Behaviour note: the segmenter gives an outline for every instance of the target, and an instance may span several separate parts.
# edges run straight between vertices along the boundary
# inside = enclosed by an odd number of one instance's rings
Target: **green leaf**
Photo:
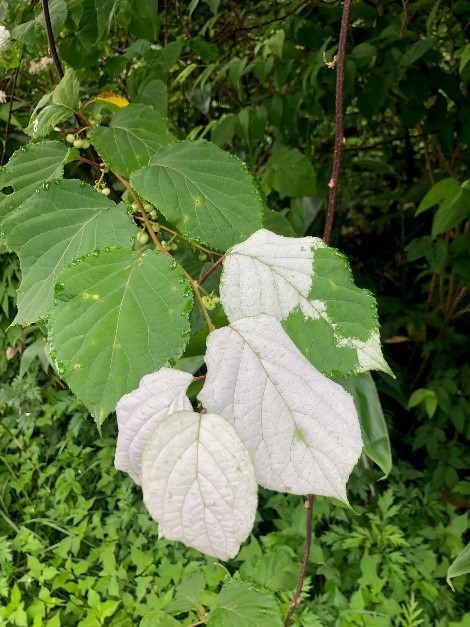
[[[446,178],[433,185],[426,194],[420,203],[415,213],[416,217],[425,211],[438,204],[446,207],[454,203],[460,193],[461,189],[457,180],[453,178]]]
[[[34,139],[42,138],[49,134],[53,128],[60,124],[69,118],[72,112],[67,107],[60,105],[51,104],[42,109],[37,116],[33,116],[25,130],[28,135]]]
[[[261,227],[263,205],[253,180],[243,163],[234,156],[222,151],[213,144],[205,141],[183,141],[177,144],[162,149],[151,159],[148,167],[143,168],[132,175],[131,180],[136,189],[145,199],[154,204],[167,220],[177,227],[180,232],[190,238],[222,251],[236,243],[244,240]]]
[[[449,203],[444,203],[440,206],[433,219],[431,236],[434,238],[458,225],[470,216],[470,190],[462,186],[453,201]]]
[[[0,169],[0,189],[10,185],[13,189],[13,193],[0,198],[0,220],[19,207],[25,200],[31,196],[40,185],[45,181],[61,177],[63,173],[63,165],[69,154],[69,150],[63,143],[55,141],[48,141],[24,146],[14,153],[5,167]]]
[[[470,542],[466,546],[459,554],[449,567],[447,572],[447,576],[446,580],[450,587],[454,590],[451,579],[457,577],[461,575],[470,573]]]
[[[310,196],[316,194],[316,175],[312,165],[309,159],[299,151],[295,149],[284,148],[272,154],[266,165],[267,179],[270,186],[282,196],[298,197],[305,196]]]
[[[279,235],[291,237],[295,237],[296,234],[292,226],[285,216],[281,213],[265,208],[263,214],[263,227]]]
[[[400,67],[407,67],[413,64],[419,59],[429,50],[434,46],[435,42],[434,38],[427,38],[418,41],[411,45],[405,52],[401,58],[399,64]]]
[[[52,100],[55,105],[63,106],[70,110],[69,114],[78,110],[79,106],[79,92],[80,84],[74,70],[70,68],[67,68],[63,77],[52,93]]]
[[[139,104],[151,105],[161,116],[165,117],[167,114],[167,89],[165,83],[161,80],[157,79],[153,79],[149,81],[135,82],[135,89],[131,89],[131,83],[127,84],[133,101]]]
[[[60,274],[56,288],[56,302],[49,322],[51,350],[60,373],[80,400],[84,402],[100,426],[122,396],[137,387],[141,377],[181,357],[190,333],[189,316],[193,303],[192,292],[180,266],[169,257],[153,250],[142,252],[115,249],[104,251],[97,251],[73,262]]]
[[[313,237],[295,238],[280,236],[261,228],[247,240],[231,248],[225,256],[220,286],[220,294],[225,313],[231,322],[263,314],[272,316],[281,322],[284,329],[302,352],[320,372],[328,376],[350,376],[373,369],[391,372],[382,355],[375,299],[371,293],[354,285],[351,269],[344,255],[334,249],[326,247],[322,240]]]
[[[29,21],[14,27],[12,33],[13,38],[22,42],[28,46],[46,43],[46,34],[43,13],[40,9],[42,5],[38,4],[36,9],[37,13],[36,17]],[[49,7],[53,33],[57,36],[65,21],[67,16],[67,6],[65,0],[50,0]]]
[[[91,187],[77,180],[57,180],[52,183],[47,182],[21,206],[20,210],[10,215],[4,222],[7,244],[19,255],[22,273],[22,280],[18,293],[18,312],[14,323],[27,325],[49,314],[53,304],[54,286],[60,272],[75,258],[102,247],[111,246],[131,247],[136,228],[123,206],[119,207]]]
[[[218,596],[218,607],[209,615],[208,627],[282,627],[282,620],[280,610],[273,595],[267,591],[257,590],[251,585],[240,582],[233,581],[224,585]]]
[[[177,627],[182,624],[171,616],[160,610],[156,610],[146,615],[142,618],[139,627]]]
[[[358,413],[364,445],[364,452],[382,469],[385,478],[392,470],[392,459],[389,435],[382,408],[375,383],[370,373],[369,372],[343,379],[335,379],[341,386],[352,395]]]
[[[135,170],[149,163],[149,159],[161,148],[175,142],[176,138],[169,132],[164,118],[149,105],[129,104],[114,115],[111,121],[110,127],[96,127],[90,134],[90,140],[98,151],[101,157],[112,170],[127,178]]]

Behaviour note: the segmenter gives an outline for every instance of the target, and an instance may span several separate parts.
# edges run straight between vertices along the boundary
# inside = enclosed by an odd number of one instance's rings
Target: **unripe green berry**
[[[150,203],[146,203],[143,205],[146,212],[149,212],[153,210],[155,208]]]
[[[78,149],[82,148],[83,144],[82,140],[79,139],[75,139],[73,142],[73,146]]]
[[[214,310],[216,306],[211,295],[206,295],[202,297],[202,300],[207,310]]]
[[[152,211],[149,211],[149,216],[153,219],[155,220],[157,217],[157,212],[154,208]]]
[[[170,250],[174,251],[178,249],[178,244],[176,242],[172,242],[168,247],[168,250]]]
[[[162,243],[161,243],[163,248],[167,250],[169,250],[171,245],[172,244],[170,244],[166,241],[162,241]]]
[[[138,211],[139,209],[139,204],[137,202],[133,202],[131,206],[133,211]]]
[[[160,227],[159,222],[158,224],[157,222],[152,224],[152,228],[154,232],[158,233],[160,229]]]
[[[149,236],[147,232],[142,230],[143,231],[139,231],[136,237],[137,241],[141,244],[143,245],[147,243],[149,240]]]
[[[96,113],[95,115],[95,119],[97,122],[101,122],[103,117],[101,113]]]
[[[66,138],[65,138],[68,143],[73,144],[75,140],[75,135],[71,133],[70,133],[66,135]]]
[[[107,187],[105,187],[101,189],[101,193],[105,196],[109,196],[111,192],[111,190]]]
[[[87,140],[82,140],[82,148],[84,149],[88,149],[90,146],[90,142]]]
[[[208,257],[209,256],[205,253],[200,253],[198,256],[198,260],[202,262],[206,261]]]

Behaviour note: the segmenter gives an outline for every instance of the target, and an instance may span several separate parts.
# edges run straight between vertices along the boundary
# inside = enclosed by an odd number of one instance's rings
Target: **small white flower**
[[[7,96],[5,92],[1,90],[0,91],[0,104],[2,104],[6,102],[7,100]]]
[[[8,49],[10,45],[10,39],[11,35],[9,31],[2,25],[0,25],[0,52],[2,52]]]
[[[43,72],[53,61],[52,57],[42,57],[39,61],[31,60],[29,67],[29,74],[37,74]]]

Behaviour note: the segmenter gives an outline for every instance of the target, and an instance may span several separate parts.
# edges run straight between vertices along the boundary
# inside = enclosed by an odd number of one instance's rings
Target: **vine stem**
[[[225,256],[221,256],[204,275],[200,280],[199,278],[198,284],[199,286],[203,284],[215,271],[222,263],[225,259]]]
[[[140,212],[147,231],[156,249],[166,255],[173,258],[170,252],[165,249],[162,245],[156,234],[153,230],[153,226],[144,207],[141,199],[130,183],[126,179],[115,173],[114,173],[116,177],[124,186],[135,200],[139,207]],[[207,309],[200,294],[198,281],[192,278],[190,274],[182,267],[182,269],[192,289],[204,316],[205,320],[210,332],[216,329],[211,320]]]
[[[330,242],[336,208],[337,192],[342,153],[344,142],[344,83],[346,48],[346,42],[350,16],[352,0],[344,0],[336,64],[337,71],[336,78],[335,107],[335,137],[332,174],[328,185],[330,190],[326,220],[323,239],[327,245]]]
[[[57,73],[61,80],[64,76],[64,72],[57,51],[54,38],[51,21],[49,9],[49,5],[48,0],[41,0],[48,43],[48,47],[49,51],[54,63]]]
[[[8,115],[5,127],[4,139],[4,143],[0,160],[0,165],[3,165],[6,153],[9,134],[12,116],[13,109],[13,105],[15,97],[17,84],[21,63],[21,58],[15,71],[13,77],[13,82],[8,112]]]
[[[341,159],[344,142],[344,85],[346,45],[352,0],[344,0],[336,62],[335,116],[335,138],[332,173],[329,185],[330,191],[323,240],[328,245],[331,238],[335,214],[337,195],[337,189],[341,163]],[[290,605],[285,621],[285,627],[290,627],[295,611],[301,600],[301,594],[307,570],[312,540],[314,495],[308,495],[305,503],[306,511],[306,538],[304,552],[300,571],[295,592]]]
[[[285,627],[290,627],[295,611],[301,600],[301,593],[306,574],[310,552],[312,539],[313,517],[313,509],[314,495],[308,495],[305,502],[306,514],[306,542],[299,576],[295,592],[288,611],[285,621]]]

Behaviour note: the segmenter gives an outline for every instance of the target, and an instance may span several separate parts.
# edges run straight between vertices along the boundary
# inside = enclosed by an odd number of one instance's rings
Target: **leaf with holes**
[[[200,551],[224,560],[232,558],[238,553],[240,545],[248,536],[253,526],[257,504],[257,485],[252,461],[248,452],[231,424],[222,416],[211,413],[197,413],[193,411],[181,411],[172,414],[158,424],[145,445],[142,461],[142,485],[144,502],[151,515],[159,524],[159,535],[173,540],[178,540]]]
[[[56,141],[48,141],[24,146],[14,153],[5,167],[0,169],[0,189],[12,186],[13,192],[0,198],[0,221],[17,208],[36,191],[43,182],[61,177],[63,173],[63,166],[69,155],[69,150],[63,143]]]
[[[18,312],[14,323],[26,325],[48,315],[53,305],[54,286],[60,272],[76,257],[107,246],[119,246],[131,248],[136,229],[124,207],[118,206],[91,187],[76,180],[57,181],[45,183],[41,189],[24,202],[20,209],[6,218],[3,225],[8,245],[17,253],[20,259],[22,277],[17,300]]]
[[[150,161],[148,166],[136,171],[131,177],[131,181],[138,193],[151,203],[183,234],[194,240],[199,241],[218,250],[224,250],[236,243],[244,240],[260,228],[262,224],[263,205],[253,180],[243,163],[234,156],[224,152],[211,143],[204,141],[183,141],[159,151]]]
[[[281,322],[287,333],[313,365],[328,376],[347,376],[373,369],[391,372],[381,353],[378,321],[375,300],[371,292],[355,287],[347,259],[334,249],[326,247],[320,239],[311,237],[301,238],[283,237],[262,229],[245,241],[229,250],[225,258],[220,291],[223,306],[230,321],[262,314],[272,315]]]
[[[165,119],[152,107],[148,105],[130,104],[114,114],[109,127],[96,126],[90,134],[90,140],[106,164],[114,171],[127,178],[132,172],[148,164],[150,158],[161,148],[175,142],[177,138],[169,132]]]
[[[331,496],[346,501],[346,482],[362,450],[361,432],[352,397],[337,384],[325,377],[312,366],[292,342],[276,319],[269,316],[259,316],[239,320],[224,328],[212,332],[207,339],[206,363],[208,370],[204,386],[198,397],[208,411],[219,413],[232,423],[252,456],[259,484],[266,488],[282,492]]]
[[[128,473],[137,484],[141,484],[142,455],[146,441],[158,423],[165,419],[168,415],[181,410],[191,410],[192,406],[186,394],[188,387],[193,379],[193,375],[180,371],[167,368],[161,368],[157,372],[144,376],[139,383],[139,387],[121,398],[117,405],[116,412],[119,431],[116,449],[115,464],[116,468]]]
[[[136,388],[141,378],[181,356],[190,334],[189,315],[193,304],[192,291],[178,264],[165,255],[152,250],[135,252],[129,250],[116,249],[104,251],[97,251],[73,262],[60,274],[56,288],[56,301],[49,321],[49,335],[51,350],[60,373],[80,400],[84,402],[100,425],[122,396]]]

